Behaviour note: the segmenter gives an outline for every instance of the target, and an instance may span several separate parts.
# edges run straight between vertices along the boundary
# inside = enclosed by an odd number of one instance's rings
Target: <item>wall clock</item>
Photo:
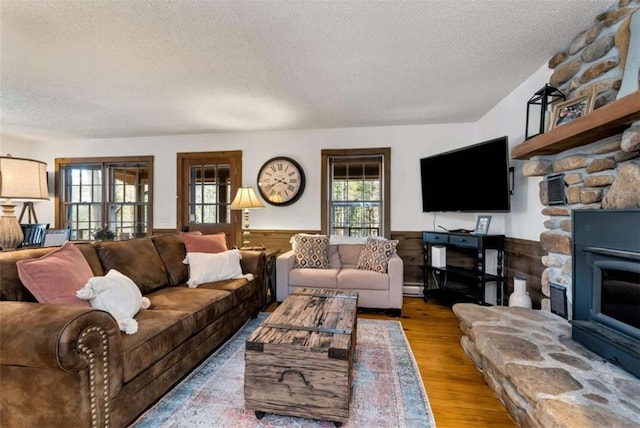
[[[257,181],[258,189],[261,195],[266,202],[272,205],[279,206],[284,206],[289,205],[297,201],[301,196],[305,187],[305,175],[303,170],[299,163],[292,159],[287,157],[274,157],[263,164],[258,173]]]

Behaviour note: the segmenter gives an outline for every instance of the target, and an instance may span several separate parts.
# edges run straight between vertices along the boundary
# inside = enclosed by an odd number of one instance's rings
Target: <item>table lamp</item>
[[[24,236],[18,220],[15,215],[15,205],[11,199],[36,200],[49,200],[47,182],[46,163],[35,160],[7,156],[0,156],[0,199],[5,200],[0,203],[2,214],[0,218],[0,248],[5,249],[15,249],[23,242]]]
[[[256,195],[253,188],[248,186],[244,186],[238,189],[234,199],[231,204],[230,209],[235,210],[244,209],[244,217],[243,238],[242,247],[250,247],[249,215],[249,210],[253,208],[263,208],[264,206],[260,201]]]

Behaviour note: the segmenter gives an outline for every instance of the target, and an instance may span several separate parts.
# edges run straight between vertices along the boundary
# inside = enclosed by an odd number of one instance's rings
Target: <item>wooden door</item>
[[[240,246],[241,220],[241,211],[231,211],[230,206],[237,189],[242,186],[242,151],[225,151],[218,152],[178,153],[177,161],[178,179],[177,211],[178,230],[200,231],[204,234],[224,232],[227,238],[227,247],[231,248],[236,245]]]

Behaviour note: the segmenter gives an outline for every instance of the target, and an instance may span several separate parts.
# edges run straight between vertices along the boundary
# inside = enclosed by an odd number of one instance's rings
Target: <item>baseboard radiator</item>
[[[405,282],[403,285],[403,295],[409,297],[422,297],[423,295],[423,290],[424,288],[422,283],[414,282]]]

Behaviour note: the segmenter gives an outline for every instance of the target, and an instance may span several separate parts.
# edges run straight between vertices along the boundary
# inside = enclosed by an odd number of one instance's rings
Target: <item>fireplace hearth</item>
[[[624,210],[573,210],[573,294],[574,298],[572,326],[572,338],[587,348],[640,378],[640,209],[626,209]]]

